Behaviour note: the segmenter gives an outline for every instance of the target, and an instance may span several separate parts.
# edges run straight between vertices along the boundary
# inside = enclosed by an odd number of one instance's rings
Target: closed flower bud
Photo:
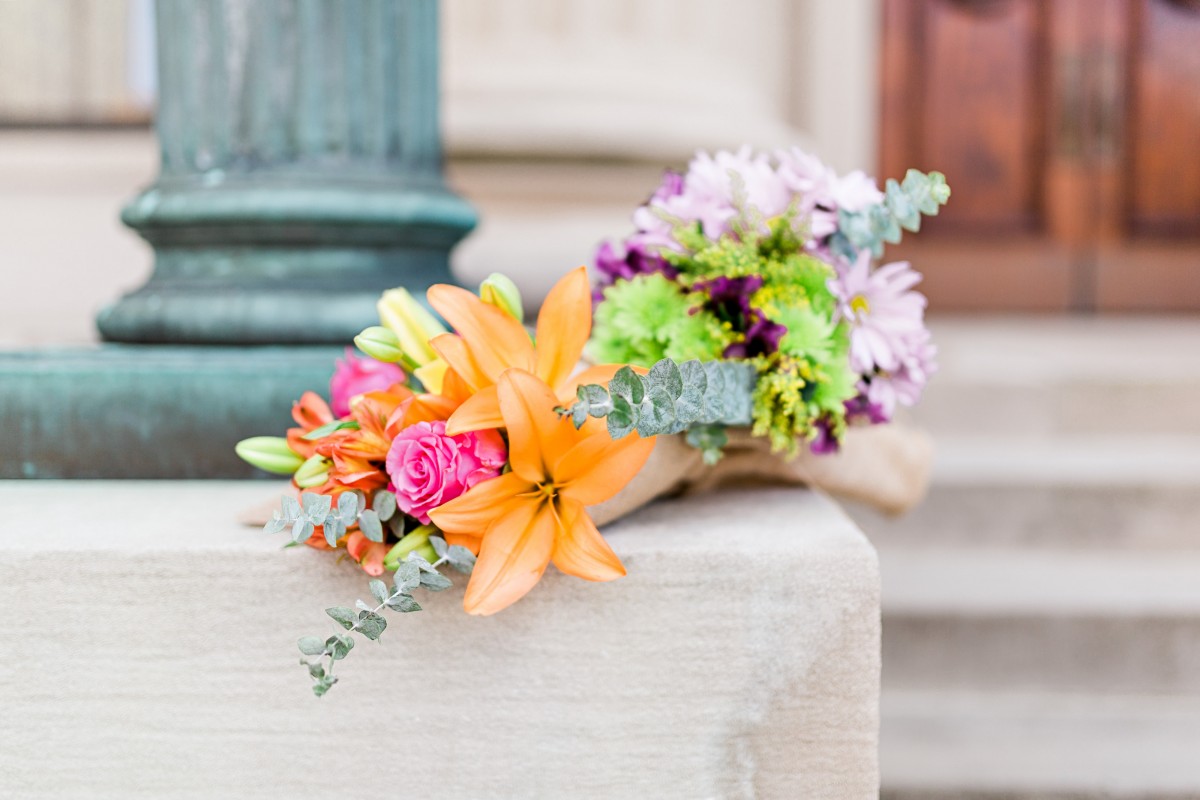
[[[245,461],[258,468],[274,474],[291,475],[304,463],[304,459],[289,448],[286,438],[277,437],[260,436],[246,439],[237,443],[235,447],[236,454]]]
[[[295,473],[293,478],[297,486],[302,489],[319,487],[327,481],[331,462],[327,459],[319,455],[314,455],[304,462]]]
[[[382,323],[396,335],[401,350],[417,367],[436,359],[436,354],[429,345],[429,340],[448,331],[439,321],[404,288],[385,291],[376,306]]]
[[[429,543],[429,535],[437,529],[432,525],[423,525],[416,528],[407,534],[396,544],[392,547],[384,557],[384,567],[394,572],[406,559],[409,554],[415,552],[430,561],[436,560],[436,554]],[[426,554],[426,549],[434,554],[431,560]]]
[[[380,326],[375,326],[364,329],[359,335],[355,337],[354,342],[358,349],[375,360],[387,363],[396,363],[404,360],[405,354],[401,347],[399,338],[388,328]]]
[[[492,273],[480,286],[480,296],[483,301],[503,310],[518,321],[523,321],[524,314],[522,300],[519,289],[511,279],[501,273]]]

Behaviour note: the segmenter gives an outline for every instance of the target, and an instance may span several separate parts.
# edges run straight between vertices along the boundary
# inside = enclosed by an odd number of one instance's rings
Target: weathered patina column
[[[146,284],[101,313],[98,325],[109,345],[0,353],[0,478],[235,478],[256,473],[233,453],[234,442],[252,435],[279,433],[289,425],[288,405],[308,389],[323,390],[343,345],[377,318],[374,305],[380,290],[401,285],[417,290],[448,277],[448,251],[476,222],[472,208],[446,188],[442,178],[438,117],[437,0],[160,0],[157,5],[161,173],[156,182],[128,205],[122,217],[155,247],[155,270]]]
[[[381,290],[402,284],[416,290],[449,278],[448,250],[475,225],[475,211],[443,184],[438,109],[437,0],[158,0],[157,9],[161,176],[125,208],[121,217],[155,248],[155,269],[147,284],[101,312],[97,324],[108,341],[147,343],[346,343],[375,317],[374,304]]]

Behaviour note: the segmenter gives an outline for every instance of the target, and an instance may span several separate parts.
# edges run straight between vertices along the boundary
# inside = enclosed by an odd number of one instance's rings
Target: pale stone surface
[[[1054,695],[1019,693],[985,694],[937,691],[938,692],[885,692],[883,734],[884,800],[959,800],[979,798],[990,800],[1083,800],[1090,797],[1129,800],[1177,800],[1200,797],[1200,704],[1195,697],[1107,696]]]
[[[0,483],[6,518],[0,534],[0,633],[11,649],[0,667],[0,794],[25,798],[256,798],[371,795],[440,797],[868,798],[876,796],[879,657],[879,574],[873,548],[831,501],[799,489],[753,490],[658,504],[606,530],[630,574],[613,584],[588,584],[550,571],[530,597],[494,618],[469,618],[460,609],[462,586],[427,598],[427,611],[392,620],[382,645],[360,644],[344,667],[342,682],[322,701],[311,697],[295,651],[295,637],[333,631],[321,609],[366,595],[362,574],[308,548],[280,550],[281,539],[233,524],[236,513],[272,494],[270,483]],[[65,517],[67,507],[86,511],[87,525]]]
[[[1174,694],[1200,700],[1200,556],[1195,550],[1170,553],[1117,552],[1099,549],[1047,550],[1008,548],[944,549],[880,548],[883,576],[885,690],[942,689],[1113,694]]]

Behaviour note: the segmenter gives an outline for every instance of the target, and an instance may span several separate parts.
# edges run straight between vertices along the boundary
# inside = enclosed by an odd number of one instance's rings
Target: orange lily
[[[501,420],[508,433],[511,472],[483,482],[457,498],[430,512],[431,519],[443,532],[448,543],[464,545],[479,555],[464,597],[465,611],[485,616],[501,610],[528,593],[551,561],[564,573],[595,581],[608,581],[625,575],[625,568],[598,531],[584,507],[610,499],[640,470],[654,446],[654,438],[645,439],[632,435],[614,442],[598,420],[590,420],[580,431],[553,411],[560,401],[546,381],[522,369],[510,369],[500,374],[496,393]]]
[[[505,369],[518,368],[533,373],[550,387],[559,402],[568,403],[574,399],[576,388],[583,383],[604,383],[610,379],[620,365],[593,366],[572,379],[572,373],[581,356],[591,330],[592,314],[591,292],[585,267],[579,267],[562,278],[549,293],[538,316],[535,346],[522,324],[497,307],[486,303],[469,291],[444,284],[432,286],[427,293],[427,300],[452,326],[458,333],[440,335],[431,340],[432,347],[473,394],[463,402],[447,422],[447,434],[504,426],[497,398],[496,384]]]

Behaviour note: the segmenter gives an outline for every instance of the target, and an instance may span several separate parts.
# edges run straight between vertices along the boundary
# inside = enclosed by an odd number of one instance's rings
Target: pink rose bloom
[[[370,358],[356,356],[352,350],[347,348],[344,359],[337,362],[330,382],[331,410],[336,417],[344,417],[350,413],[350,401],[356,396],[370,392],[386,390],[396,383],[405,382],[405,374],[399,366]]]
[[[494,430],[477,431],[453,436],[446,435],[444,421],[416,423],[403,430],[392,443],[386,459],[386,468],[393,484],[399,508],[424,524],[430,524],[429,511],[458,497],[480,482],[498,476],[507,460],[506,448],[500,435]]]

